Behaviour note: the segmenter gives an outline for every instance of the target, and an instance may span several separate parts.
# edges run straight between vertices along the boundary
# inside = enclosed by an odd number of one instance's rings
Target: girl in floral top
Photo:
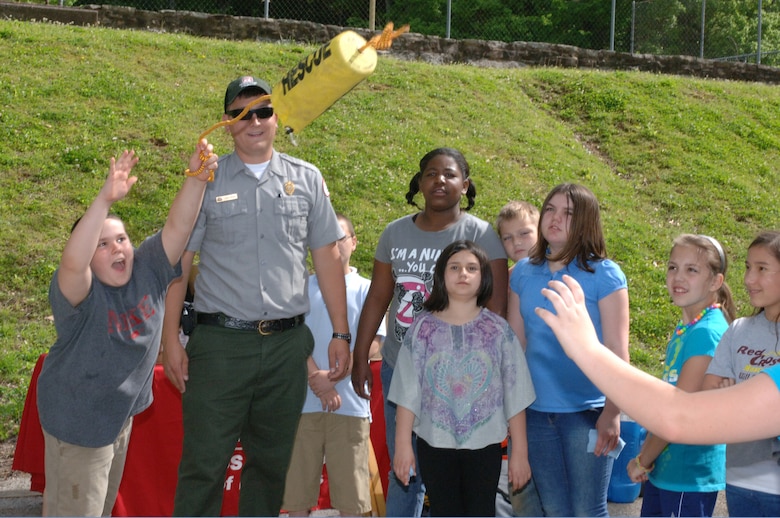
[[[432,295],[424,303],[425,311],[415,319],[405,337],[398,357],[388,398],[398,405],[393,470],[404,485],[419,472],[424,474],[429,499],[431,516],[495,516],[495,489],[499,476],[502,458],[501,441],[506,437],[507,423],[513,439],[508,478],[516,491],[530,480],[524,409],[534,401],[535,395],[519,340],[505,320],[484,307],[492,292],[491,269],[485,252],[471,241],[459,240],[445,248],[436,262]],[[412,432],[416,433],[420,466],[416,466],[412,445]]]

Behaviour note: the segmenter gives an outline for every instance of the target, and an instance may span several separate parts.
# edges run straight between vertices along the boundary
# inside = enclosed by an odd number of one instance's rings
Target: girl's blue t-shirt
[[[520,297],[520,308],[526,336],[526,357],[537,398],[530,408],[539,412],[568,413],[603,407],[605,402],[605,397],[565,353],[551,329],[535,312],[535,307],[542,307],[554,312],[552,305],[541,293],[542,288],[546,288],[550,280],[562,280],[562,275],[570,275],[578,281],[584,290],[586,306],[600,341],[603,341],[602,328],[602,316],[599,309],[599,301],[620,289],[628,289],[625,275],[616,263],[608,259],[593,261],[588,264],[594,271],[590,273],[573,262],[553,273],[546,262],[537,265],[532,263],[526,258],[519,262],[512,271],[510,287]]]

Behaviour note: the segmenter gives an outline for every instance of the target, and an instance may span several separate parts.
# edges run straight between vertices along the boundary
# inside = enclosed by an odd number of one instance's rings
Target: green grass
[[[728,277],[743,315],[751,312],[741,282],[746,246],[759,229],[779,227],[780,91],[775,86],[625,72],[606,72],[550,68],[488,69],[462,65],[438,66],[397,60],[383,54],[374,73],[303,131],[295,148],[280,133],[276,148],[315,163],[325,173],[335,209],[353,217],[361,243],[353,261],[363,274],[370,275],[374,248],[385,223],[412,211],[403,198],[421,155],[443,144],[461,149],[469,160],[478,191],[475,214],[492,222],[503,203],[514,197],[540,204],[551,187],[565,180],[586,184],[600,198],[609,253],[623,268],[630,282],[632,362],[657,375],[666,341],[678,317],[664,289],[665,263],[671,241],[680,232],[706,233],[721,239],[733,265]],[[129,197],[115,206],[136,242],[160,228],[198,135],[220,118],[225,85],[239,74],[255,73],[274,82],[314,48],[302,45],[223,41],[184,36],[0,20],[0,235],[0,440],[16,434],[31,370],[37,356],[48,349],[55,337],[47,299],[48,284],[71,225],[98,192],[107,171],[108,158],[132,147],[140,154],[139,181]],[[231,143],[220,130],[210,136],[219,154],[230,152]]]

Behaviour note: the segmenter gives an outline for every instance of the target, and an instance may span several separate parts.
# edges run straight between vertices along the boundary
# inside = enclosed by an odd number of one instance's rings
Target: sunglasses
[[[274,112],[273,107],[266,106],[250,110],[240,119],[243,120],[251,120],[253,115],[256,115],[258,119],[267,119],[273,116]],[[243,107],[238,109],[231,110],[224,112],[232,119],[238,117],[243,110]]]

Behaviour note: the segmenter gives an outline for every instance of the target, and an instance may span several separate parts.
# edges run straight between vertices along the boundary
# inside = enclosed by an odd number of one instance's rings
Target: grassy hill
[[[566,70],[552,68],[489,69],[466,66],[439,66],[394,60],[391,53],[380,57],[376,72],[300,133],[297,148],[279,133],[277,148],[317,164],[327,179],[334,206],[354,219],[360,241],[354,260],[362,274],[370,275],[374,248],[386,223],[413,210],[403,198],[422,154],[442,145],[460,148],[469,160],[478,192],[475,214],[491,222],[507,199],[525,199],[540,204],[551,187],[565,180],[586,184],[600,199],[610,256],[622,266],[630,282],[632,362],[657,375],[667,338],[679,317],[664,288],[665,267],[671,240],[681,232],[707,233],[721,240],[731,261],[729,280],[743,315],[751,312],[741,281],[747,245],[759,229],[780,227],[777,189],[780,182],[780,90],[776,86],[683,78],[639,73]],[[253,73],[275,82],[314,48],[302,45],[223,41],[185,36],[18,22],[0,21],[0,232],[0,439],[16,433],[33,362],[55,339],[47,299],[48,284],[71,225],[97,193],[107,171],[109,157],[131,147],[140,154],[139,181],[128,199],[114,206],[136,241],[160,228],[197,136],[220,118],[225,85],[240,74]],[[210,135],[218,153],[229,153],[231,143],[222,130]]]

